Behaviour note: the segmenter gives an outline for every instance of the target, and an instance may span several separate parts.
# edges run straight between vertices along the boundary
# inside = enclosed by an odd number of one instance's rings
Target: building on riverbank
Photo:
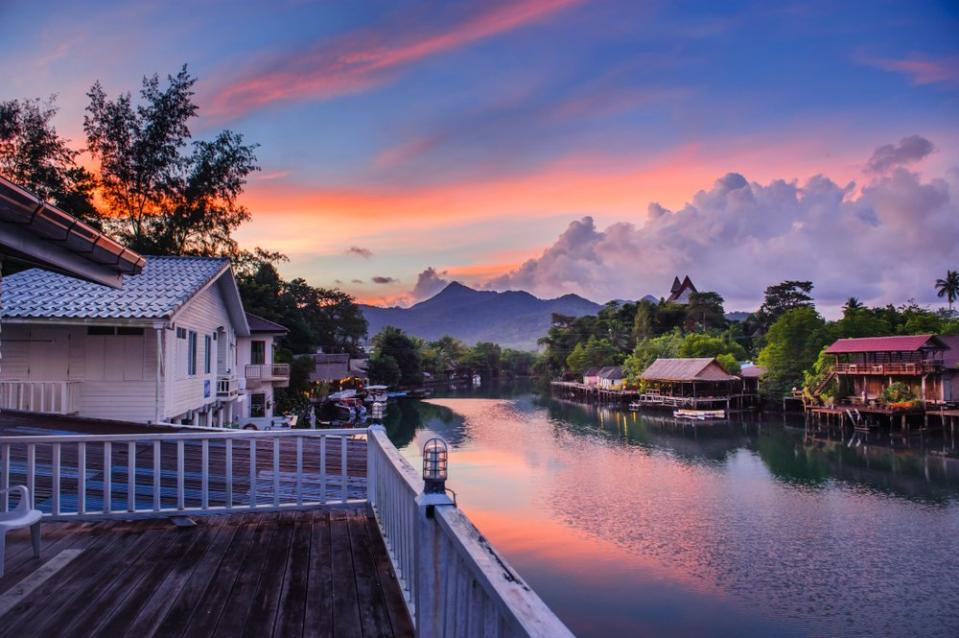
[[[742,378],[730,374],[713,358],[658,358],[639,376],[645,387],[637,400],[639,406],[685,407],[697,409],[705,409],[723,407],[727,410],[744,407],[745,392]]]

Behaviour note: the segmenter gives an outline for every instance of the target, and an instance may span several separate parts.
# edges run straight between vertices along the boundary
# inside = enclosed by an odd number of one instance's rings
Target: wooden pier
[[[0,581],[0,636],[206,636],[414,636],[412,623],[378,528],[368,506],[335,512],[321,510],[198,517],[195,527],[180,528],[165,519],[53,523],[44,524],[43,560],[34,560],[26,530],[10,533],[7,543],[7,573]],[[47,560],[59,567],[52,571],[37,571]]]
[[[626,404],[635,399],[641,394],[638,390],[620,390],[604,389],[595,385],[588,385],[578,382],[554,381],[550,384],[553,395],[585,403],[608,404]]]

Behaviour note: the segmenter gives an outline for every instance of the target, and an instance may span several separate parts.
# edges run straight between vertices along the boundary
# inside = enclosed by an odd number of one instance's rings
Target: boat
[[[633,412],[640,411],[642,406],[641,405],[638,401],[633,401],[628,404],[628,409]]]
[[[388,386],[384,385],[367,385],[366,390],[367,394],[364,400],[367,403],[387,403],[389,397]]]
[[[725,419],[726,415],[724,410],[708,410],[686,409],[679,409],[672,411],[675,418],[704,421],[709,420]]]

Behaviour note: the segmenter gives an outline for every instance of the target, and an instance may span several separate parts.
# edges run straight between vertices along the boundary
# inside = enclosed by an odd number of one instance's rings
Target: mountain
[[[453,281],[436,295],[408,308],[359,305],[369,324],[369,335],[375,335],[388,324],[397,327],[412,335],[432,341],[448,334],[470,344],[482,341],[489,341],[513,348],[531,350],[537,347],[536,341],[548,331],[552,313],[580,316],[598,312],[600,305],[571,293],[554,299],[540,299],[524,291],[497,292],[476,290]]]

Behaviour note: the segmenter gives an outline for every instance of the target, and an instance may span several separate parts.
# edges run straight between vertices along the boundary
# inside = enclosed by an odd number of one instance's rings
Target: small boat
[[[368,385],[366,388],[367,394],[364,401],[368,403],[386,403],[389,397],[388,386],[384,385]]]
[[[702,421],[711,420],[724,419],[726,415],[724,410],[707,410],[685,409],[678,409],[673,411],[673,416],[676,418]]]
[[[633,412],[638,411],[642,408],[641,404],[637,401],[633,401],[628,404],[628,409]]]

